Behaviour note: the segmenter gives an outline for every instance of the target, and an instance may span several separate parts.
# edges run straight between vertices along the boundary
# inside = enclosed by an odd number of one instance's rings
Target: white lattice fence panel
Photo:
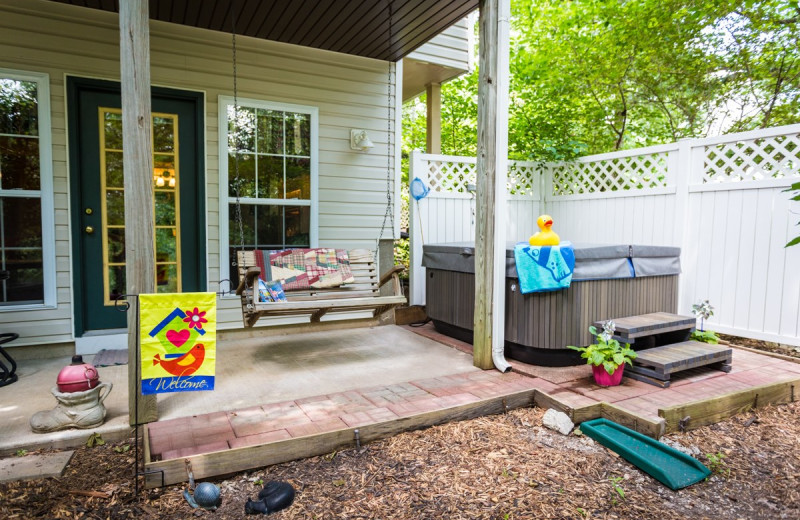
[[[468,193],[475,190],[477,168],[474,162],[434,160],[427,161],[428,184],[432,192],[447,193]],[[539,181],[540,177],[539,168],[536,163],[509,161],[507,180],[508,193],[512,195],[536,197],[539,191]]]
[[[427,162],[428,174],[428,182],[431,192],[470,193],[469,185],[474,185],[476,181],[476,164],[472,162],[448,161],[432,160]]]
[[[539,183],[540,175],[539,171],[540,167],[536,163],[509,161],[507,180],[508,186],[508,193],[511,195],[535,197],[539,197]]]
[[[582,161],[553,165],[552,170],[553,196],[577,195],[647,189],[652,188],[662,188],[667,186],[668,153],[664,152],[604,159],[587,162]]]
[[[701,180],[701,184],[732,182],[741,182],[794,177],[800,176],[800,134],[790,134],[715,144],[704,148],[704,164]]]

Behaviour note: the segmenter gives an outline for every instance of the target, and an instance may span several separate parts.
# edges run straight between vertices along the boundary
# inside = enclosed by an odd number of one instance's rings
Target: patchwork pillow
[[[340,249],[317,248],[313,249],[294,249],[278,251],[265,250],[256,252],[256,262],[261,269],[263,277],[267,280],[280,282],[284,291],[302,290],[336,287],[347,283],[351,283],[355,280],[350,269],[349,259],[346,250]]]

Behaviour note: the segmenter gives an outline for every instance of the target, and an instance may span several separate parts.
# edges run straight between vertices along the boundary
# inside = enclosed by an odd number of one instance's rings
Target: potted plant
[[[599,333],[594,325],[589,327],[590,333],[596,337],[597,342],[584,347],[568,346],[568,348],[581,352],[581,357],[587,360],[587,364],[591,365],[595,381],[599,386],[615,386],[620,384],[623,373],[625,363],[632,365],[632,360],[636,358],[636,353],[630,348],[629,344],[621,345],[613,336],[615,324],[610,320],[603,323],[603,331]]]
[[[700,330],[692,331],[690,339],[701,342],[712,344],[719,344],[719,337],[712,331],[708,330],[709,331],[704,330],[704,322],[714,314],[714,308],[710,304],[709,300],[705,300],[692,306],[692,310],[696,317],[696,318],[700,318]]]

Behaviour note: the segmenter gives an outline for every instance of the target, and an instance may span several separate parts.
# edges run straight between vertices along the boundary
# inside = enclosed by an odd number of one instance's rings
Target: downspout
[[[512,367],[505,359],[504,354],[504,345],[498,346],[493,346],[492,353],[492,357],[495,368],[501,372],[506,373],[510,371]]]
[[[497,169],[495,176],[495,213],[493,217],[494,225],[494,259],[493,274],[494,282],[492,310],[492,358],[495,368],[502,373],[508,373],[512,368],[504,357],[505,331],[506,231],[504,222],[507,217],[508,140],[509,59],[509,37],[510,0],[492,0],[497,7],[497,21],[495,37],[496,75],[496,123],[497,140],[495,144],[495,165]]]
[[[495,218],[494,270],[494,289],[492,311],[492,360],[496,369],[503,373],[509,372],[512,368],[504,356],[505,332],[505,285],[506,265],[505,230],[502,225],[503,219]],[[497,182],[505,192],[506,182]],[[502,244],[498,247],[498,242]]]

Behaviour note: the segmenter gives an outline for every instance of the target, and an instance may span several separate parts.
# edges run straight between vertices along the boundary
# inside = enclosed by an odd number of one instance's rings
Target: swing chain
[[[236,33],[236,15],[235,2],[232,2],[231,9],[232,41],[233,88],[233,108],[234,162],[235,180],[234,184],[235,196],[235,218],[238,227],[240,251],[244,251],[244,239],[243,222],[240,199],[240,179],[239,158],[240,142],[238,112],[238,81],[237,58]],[[238,266],[237,259],[234,254],[232,261],[233,266]]]
[[[392,130],[395,113],[395,99],[396,93],[393,93],[393,87],[396,81],[396,70],[393,66],[393,62],[389,60],[388,65],[387,92],[387,155],[386,194],[387,204],[378,238],[376,242],[376,248],[375,257],[379,260],[380,242],[383,237],[386,225],[388,219],[390,223],[392,236],[394,233],[394,209],[392,187],[392,161],[395,136]],[[392,20],[393,16],[391,0],[387,0],[388,12],[388,30],[390,46],[390,52],[393,40],[392,29]]]

